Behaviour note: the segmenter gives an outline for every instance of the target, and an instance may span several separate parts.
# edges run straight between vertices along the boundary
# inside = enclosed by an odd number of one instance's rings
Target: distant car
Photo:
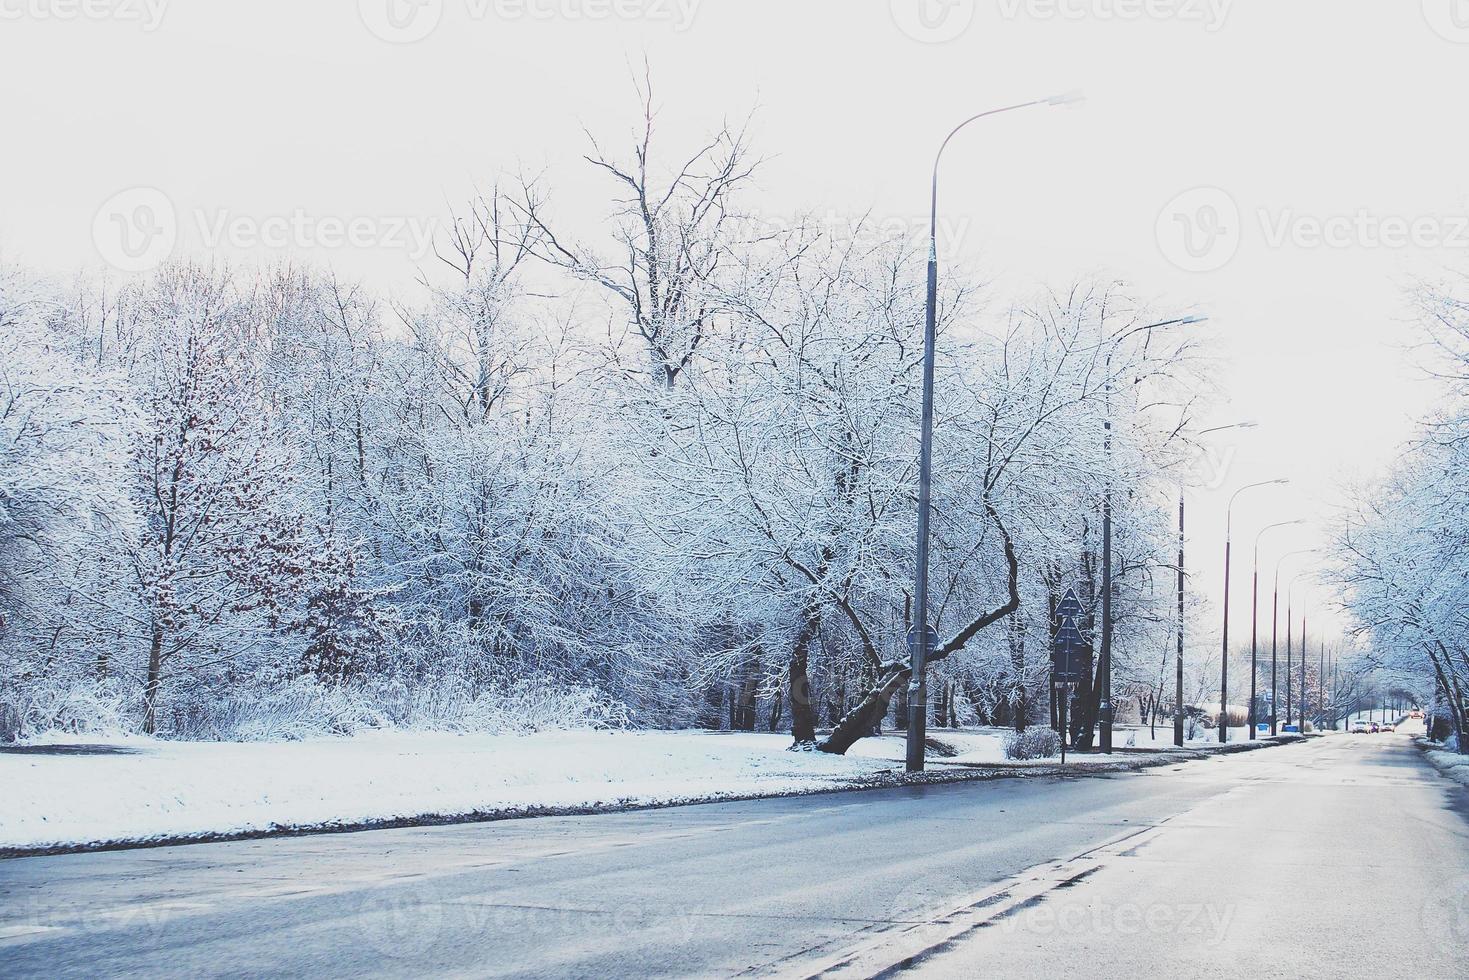
[[[1416,720],[1422,720],[1424,716],[1422,710],[1415,709],[1409,712],[1409,718]]]
[[[1356,734],[1364,734],[1369,733],[1374,729],[1368,722],[1359,720],[1353,724],[1351,731]]]
[[[1378,730],[1381,732],[1388,733],[1395,732],[1395,724],[1390,722],[1383,722]]]

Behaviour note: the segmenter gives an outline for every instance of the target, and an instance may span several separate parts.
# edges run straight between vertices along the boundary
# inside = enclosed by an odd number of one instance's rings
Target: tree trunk
[[[151,631],[150,648],[145,685],[143,730],[145,734],[156,734],[156,712],[157,698],[161,684],[161,663],[163,643],[163,629],[155,622]]]
[[[759,657],[752,657],[747,663],[737,697],[731,698],[731,715],[730,726],[732,730],[743,731],[754,731],[756,722],[756,709],[755,704],[759,686]]]
[[[893,696],[901,690],[906,690],[906,684],[911,676],[911,668],[905,664],[895,663],[886,666],[883,680],[870,691],[858,705],[838,722],[829,736],[816,746],[821,751],[836,754],[844,754],[857,741],[869,734],[887,713]]]
[[[809,653],[810,647],[820,627],[820,606],[815,598],[808,600],[802,611],[801,623],[792,648],[789,676],[789,697],[794,747],[815,746],[815,710],[811,696],[811,685],[808,670]]]
[[[1028,720],[1028,703],[1025,685],[1025,653],[1023,627],[1019,616],[1012,614],[1010,618],[1010,649],[1012,673],[1011,707],[1014,713],[1013,726],[1017,733],[1025,731]]]

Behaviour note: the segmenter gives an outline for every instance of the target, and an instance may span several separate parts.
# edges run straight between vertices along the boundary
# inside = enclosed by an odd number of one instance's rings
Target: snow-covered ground
[[[847,757],[787,751],[789,735],[686,732],[577,732],[508,736],[383,732],[352,737],[271,743],[168,742],[141,738],[93,740],[80,752],[55,739],[0,753],[0,847],[19,848],[269,830],[274,827],[347,825],[400,818],[673,802],[729,796],[772,795],[835,787],[901,764],[904,742],[897,736],[862,740]],[[934,734],[961,753],[954,762],[1000,762],[1004,759],[1001,733],[949,731]]]
[[[77,739],[58,736],[0,750],[0,848],[23,849],[248,833],[284,828],[327,828],[405,819],[570,810],[808,792],[843,787],[902,767],[905,743],[900,733],[859,741],[846,757],[788,750],[787,734],[644,731],[552,732],[529,735],[472,735],[384,731],[350,737],[250,743],[183,742],[131,737]],[[930,730],[930,736],[956,754],[929,754],[931,772],[979,765],[1044,769],[1058,764],[1056,757],[1019,763],[1004,759],[1004,728]],[[1160,727],[1154,739],[1146,729],[1118,729],[1117,747],[1171,749],[1171,728]],[[1116,766],[1123,757],[1068,753],[1067,766]],[[1194,748],[1216,744],[1208,730],[1189,743]],[[1245,741],[1245,729],[1231,730],[1230,742]]]
[[[1166,724],[1161,723],[1154,728],[1147,726],[1118,726],[1114,733],[1114,746],[1129,748],[1164,749],[1173,748],[1173,727],[1171,718]],[[1194,748],[1214,746],[1218,744],[1218,729],[1199,728],[1194,736],[1186,739],[1185,746]],[[1230,727],[1227,736],[1229,744],[1249,740],[1248,726]]]

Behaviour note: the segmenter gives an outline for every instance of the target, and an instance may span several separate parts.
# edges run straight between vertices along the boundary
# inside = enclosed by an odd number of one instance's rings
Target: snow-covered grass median
[[[44,739],[0,753],[0,848],[24,849],[249,833],[282,828],[347,826],[419,818],[552,811],[795,793],[840,787],[900,764],[903,742],[897,737],[862,740],[848,757],[788,751],[789,735],[645,731],[587,731],[502,735],[385,732],[274,743],[177,742],[138,738],[95,739],[78,748],[73,740]],[[967,762],[1003,758],[994,735],[953,733],[946,736]]]
[[[904,741],[901,733],[860,740],[847,756],[789,751],[790,735],[691,731],[571,731],[512,735],[418,733],[389,730],[346,737],[248,743],[171,741],[134,737],[47,736],[0,750],[0,851],[20,852],[246,835],[285,830],[313,830],[591,810],[806,793],[857,786],[892,785],[902,780]],[[948,779],[1061,772],[1058,759],[1006,760],[1003,729],[932,730],[929,737],[946,751],[931,753],[928,778]],[[1170,747],[1138,754],[1072,754],[1065,771],[1111,771],[1179,760]],[[1215,746],[1193,744],[1188,757]]]

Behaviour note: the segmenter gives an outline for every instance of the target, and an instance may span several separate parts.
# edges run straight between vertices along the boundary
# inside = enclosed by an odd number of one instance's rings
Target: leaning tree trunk
[[[894,695],[906,689],[906,681],[911,678],[911,665],[892,663],[885,666],[880,682],[864,696],[861,702],[841,720],[831,734],[818,747],[821,751],[843,754],[860,738],[868,734],[886,713]],[[928,663],[935,664],[964,648],[978,633],[1018,610],[1020,606],[1018,557],[1010,533],[991,504],[986,500],[986,513],[999,532],[1007,568],[1008,599],[1001,605],[975,618],[927,658]],[[898,726],[902,727],[906,711],[899,711]]]
[[[903,689],[911,676],[911,669],[907,664],[894,663],[885,665],[881,681],[865,696],[863,700],[839,721],[829,736],[816,745],[820,751],[836,754],[843,754],[860,739],[868,735],[887,713],[893,696]]]

